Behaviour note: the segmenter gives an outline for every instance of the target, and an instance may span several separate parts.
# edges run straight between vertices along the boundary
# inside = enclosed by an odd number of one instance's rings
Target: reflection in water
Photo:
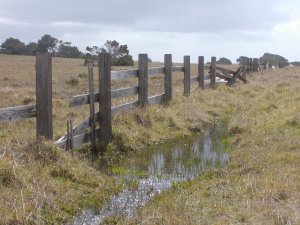
[[[146,151],[140,155],[135,155],[134,162],[132,159],[127,161],[123,159],[117,166],[123,167],[127,170],[139,170],[147,173],[147,177],[142,178],[132,175],[126,178],[133,180],[138,180],[138,186],[136,190],[125,189],[116,196],[113,196],[107,204],[98,213],[88,210],[74,220],[72,224],[99,224],[106,217],[114,215],[124,215],[131,216],[136,208],[143,206],[152,198],[157,194],[171,187],[173,182],[180,182],[194,178],[209,167],[220,167],[225,166],[229,158],[228,154],[224,152],[225,147],[222,140],[224,139],[226,130],[223,124],[217,123],[214,128],[205,130],[203,134],[192,139],[187,138],[174,141]]]

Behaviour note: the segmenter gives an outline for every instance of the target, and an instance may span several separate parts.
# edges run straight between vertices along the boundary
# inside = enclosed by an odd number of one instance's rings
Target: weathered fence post
[[[211,65],[210,76],[211,82],[210,84],[211,88],[215,88],[216,86],[216,57],[211,57]]]
[[[165,87],[164,99],[166,102],[170,101],[172,98],[172,55],[170,54],[165,54],[164,57],[164,68],[165,66],[164,73],[164,89]]]
[[[184,56],[184,95],[187,96],[190,94],[190,56]]]
[[[66,139],[66,149],[67,151],[70,150],[70,122],[68,118],[67,120],[67,132],[66,136],[67,134]]]
[[[142,107],[146,106],[148,103],[148,55],[146,54],[139,54],[138,61],[138,68],[139,72],[138,73],[138,81],[139,85],[138,98],[139,106]]]
[[[250,58],[247,58],[246,61],[246,71],[248,75],[250,72]]]
[[[258,72],[259,70],[258,71],[259,67],[259,63],[258,58],[255,58],[253,59],[254,63],[254,72]]]
[[[96,154],[96,146],[95,127],[95,118],[94,113],[95,115],[94,104],[95,103],[94,96],[94,84],[93,69],[93,65],[94,64],[90,63],[88,65],[88,77],[89,95],[89,100],[90,116],[90,120],[91,134],[90,138],[92,150],[93,155],[94,154]]]
[[[199,81],[199,86],[202,90],[203,89],[205,88],[204,84],[205,76],[204,78],[205,73],[204,62],[204,56],[199,56],[198,61],[198,65]]]
[[[250,73],[253,73],[253,60],[254,59],[250,58]]]
[[[99,134],[100,148],[101,153],[102,153],[104,149],[105,149],[111,138],[112,133],[111,112],[111,55],[108,53],[101,53],[99,56],[99,114],[100,130]]]
[[[253,72],[252,70],[253,73],[256,72],[256,60],[257,59],[253,58]]]
[[[37,137],[38,141],[41,137],[43,137],[48,140],[53,140],[53,133],[52,110],[52,62],[51,55],[47,52],[45,53],[37,53],[36,58],[36,127]]]

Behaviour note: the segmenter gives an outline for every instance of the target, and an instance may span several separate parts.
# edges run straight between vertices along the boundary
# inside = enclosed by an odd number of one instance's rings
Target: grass
[[[197,179],[185,184],[173,185],[173,189],[157,197],[130,219],[118,218],[121,224],[300,224],[300,218],[300,138],[299,114],[300,110],[300,81],[299,69],[286,68],[273,72],[261,72],[250,78],[250,84],[229,88],[221,88],[214,92],[207,91],[215,100],[213,104],[215,110],[223,104],[233,109],[228,117],[229,127],[230,162],[227,168],[208,171]],[[209,97],[204,92],[204,99],[202,104],[206,105],[210,102]],[[221,116],[228,112],[228,108],[224,107],[219,112]],[[220,100],[225,102],[221,104]]]
[[[101,174],[96,170],[89,166],[89,164],[83,160],[76,157],[71,157],[69,153],[64,152],[54,147],[52,143],[46,142],[40,143],[31,143],[15,149],[11,152],[2,152],[0,159],[0,203],[1,207],[0,214],[0,224],[39,224],[43,223],[48,224],[56,224],[69,221],[73,215],[78,213],[87,206],[97,208],[102,203],[106,201],[110,195],[119,191],[121,185],[112,179]]]
[[[299,224],[300,176],[298,166],[300,162],[299,144],[299,100],[299,69],[294,67],[273,71],[264,71],[249,77],[250,84],[237,84],[232,88],[221,86],[215,90],[194,90],[188,98],[182,96],[182,73],[174,74],[174,99],[167,105],[158,105],[143,109],[134,110],[130,113],[116,115],[113,119],[113,141],[109,146],[107,154],[114,155],[130,151],[144,151],[147,146],[154,145],[168,139],[189,135],[193,132],[199,132],[205,124],[211,123],[217,118],[223,118],[229,122],[229,137],[223,140],[229,147],[231,158],[228,168],[208,171],[195,180],[182,185],[174,184],[172,189],[154,199],[133,218],[124,218],[120,217],[108,219],[111,223],[132,224],[138,223],[151,224],[228,224],[238,223],[259,224]],[[95,169],[87,158],[89,145],[75,152],[73,157],[68,153],[55,148],[52,144],[45,142],[41,144],[35,143],[35,122],[33,118],[21,122],[0,124],[0,206],[0,224],[13,223],[58,223],[69,220],[75,214],[87,207],[101,205],[110,195],[119,191],[123,181],[114,180]],[[66,132],[65,121],[72,116],[77,124],[87,116],[89,111],[87,106],[69,109],[67,101],[70,97],[87,91],[87,82],[84,75],[86,71],[82,60],[53,58],[53,67],[54,135],[56,139]],[[1,96],[0,107],[6,107],[34,101],[34,57],[0,55],[0,90]],[[150,78],[150,95],[163,93],[163,85],[161,77]],[[113,82],[113,88],[136,85],[137,80],[127,80],[123,82]],[[75,77],[78,83],[75,87],[65,82]],[[134,98],[117,99],[113,104],[119,104]],[[198,65],[192,65],[191,73],[196,73]],[[115,168],[115,173],[123,173],[122,168]],[[154,64],[148,67],[160,65]]]

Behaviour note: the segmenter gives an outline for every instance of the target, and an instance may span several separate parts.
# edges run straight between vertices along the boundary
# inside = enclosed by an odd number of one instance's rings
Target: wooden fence
[[[70,99],[70,107],[74,107],[89,104],[90,108],[90,116],[82,122],[73,127],[72,121],[67,121],[67,133],[54,143],[58,146],[67,149],[78,147],[87,142],[91,142],[93,151],[96,154],[96,139],[98,139],[100,144],[100,150],[104,149],[111,139],[112,131],[112,117],[119,112],[125,112],[137,108],[169,101],[173,98],[172,87],[172,74],[176,72],[183,72],[183,95],[188,96],[191,91],[191,83],[197,82],[200,89],[204,89],[207,85],[212,88],[225,81],[227,85],[231,85],[238,79],[245,83],[247,83],[246,74],[259,71],[260,67],[258,59],[250,59],[242,65],[236,70],[226,68],[216,65],[216,57],[211,57],[211,65],[204,65],[204,56],[199,56],[198,61],[198,74],[191,74],[190,65],[190,56],[184,56],[184,61],[183,66],[173,66],[171,54],[166,54],[164,58],[164,66],[160,67],[148,68],[148,58],[147,54],[140,54],[138,60],[138,69],[122,71],[111,71],[111,57],[108,53],[99,54],[99,92],[94,92],[94,81],[93,66],[88,64],[89,93],[75,96]],[[36,104],[6,108],[0,109],[0,122],[6,122],[36,117],[36,129],[38,140],[42,137],[53,141],[52,104],[52,65],[50,53],[44,53],[36,55]],[[160,74],[164,75],[164,93],[153,96],[148,96],[148,78]],[[111,80],[119,80],[128,79],[131,78],[138,78],[138,85],[111,90]],[[138,100],[124,104],[112,107],[112,99],[129,96],[138,94]],[[95,112],[94,104],[99,103],[99,112]],[[205,75],[205,69],[210,71]]]

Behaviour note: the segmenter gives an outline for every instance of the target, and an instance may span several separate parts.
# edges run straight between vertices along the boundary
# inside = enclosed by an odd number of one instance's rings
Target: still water
[[[193,179],[204,171],[209,168],[224,167],[229,159],[229,155],[226,152],[226,131],[226,126],[222,123],[218,122],[213,126],[206,129],[203,133],[193,137],[182,138],[156,145],[156,146],[113,163],[103,163],[103,170],[104,172],[117,177],[121,177],[129,181],[128,184],[118,195],[114,196],[97,212],[93,210],[87,210],[81,215],[76,217],[72,224],[78,225],[81,224],[100,224],[107,217],[115,215],[120,215],[131,216],[137,208],[142,207],[151,199],[156,195],[170,188],[174,182],[181,182]]]

